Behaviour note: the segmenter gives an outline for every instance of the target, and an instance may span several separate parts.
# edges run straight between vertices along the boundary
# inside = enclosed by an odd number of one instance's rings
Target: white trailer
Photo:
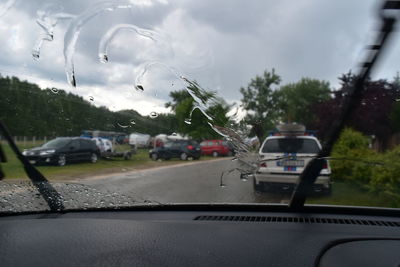
[[[137,148],[145,148],[149,146],[149,144],[151,136],[147,134],[137,133],[131,133],[129,136],[129,143],[131,146],[135,146]]]

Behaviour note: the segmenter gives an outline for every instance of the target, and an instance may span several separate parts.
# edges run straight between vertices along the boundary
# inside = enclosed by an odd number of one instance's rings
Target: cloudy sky
[[[282,84],[298,81],[302,76],[330,81],[332,88],[338,88],[338,75],[351,69],[355,70],[362,57],[363,48],[372,41],[377,25],[377,8],[381,1],[313,0],[298,1],[268,0],[257,1],[211,0],[161,0],[89,1],[0,0],[0,72],[3,76],[12,75],[37,83],[42,87],[56,87],[76,93],[87,99],[93,97],[95,105],[104,105],[113,110],[134,109],[145,115],[152,111],[163,112],[170,91],[180,89],[183,85],[179,75],[196,80],[205,88],[213,90],[229,102],[240,101],[239,87],[246,86],[255,75],[274,68],[282,78]],[[391,79],[400,68],[399,39],[397,35],[374,77]],[[43,41],[38,61],[33,59],[32,50],[40,39],[46,37],[45,30],[37,24],[37,20],[54,33],[53,41]],[[73,64],[76,77],[76,89],[68,84],[65,69],[65,61]],[[107,48],[108,63],[101,63],[98,54]],[[143,85],[144,91],[134,90],[137,84]]]

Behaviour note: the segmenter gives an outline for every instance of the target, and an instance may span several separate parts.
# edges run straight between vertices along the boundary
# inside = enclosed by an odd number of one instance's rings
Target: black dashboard
[[[51,213],[0,217],[0,258],[1,266],[122,266],[297,266],[400,266],[400,218],[396,216],[356,215],[302,212],[303,213],[254,211],[158,210],[139,211],[102,211],[68,212],[63,214]]]

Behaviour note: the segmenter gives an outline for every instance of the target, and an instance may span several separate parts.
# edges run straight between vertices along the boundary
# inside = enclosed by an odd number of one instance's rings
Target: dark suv
[[[33,148],[28,150],[24,150],[22,154],[33,164],[55,164],[60,166],[64,166],[65,164],[70,162],[85,161],[89,161],[93,163],[97,162],[98,157],[100,153],[99,149],[96,145],[91,139],[76,137],[61,137],[52,140],[39,147]]]
[[[190,140],[177,140],[175,141],[170,141],[165,143],[162,147],[158,147],[149,151],[149,157],[154,160],[160,159],[164,159],[179,158],[182,160],[195,159],[199,159],[201,155],[201,150],[200,146],[196,141]]]

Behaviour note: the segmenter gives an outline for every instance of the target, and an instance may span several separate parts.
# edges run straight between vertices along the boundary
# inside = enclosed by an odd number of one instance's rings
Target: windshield
[[[50,141],[42,145],[42,148],[61,148],[68,144],[71,140],[72,139],[66,138],[57,138],[55,139]]]
[[[283,1],[107,0],[62,1],[48,0],[0,0],[0,146],[1,181],[0,212],[109,208],[169,204],[229,204],[233,203],[290,205],[295,208],[313,204],[400,208],[400,67],[399,36],[393,33],[397,27],[398,11],[383,10],[381,1],[372,0],[344,1]],[[69,142],[65,150],[56,150]],[[394,28],[386,24],[395,20]]]
[[[316,141],[314,140],[299,138],[284,138],[282,139],[275,139],[267,140],[264,145],[262,149],[262,153],[302,153],[317,154],[320,150],[318,145]]]

